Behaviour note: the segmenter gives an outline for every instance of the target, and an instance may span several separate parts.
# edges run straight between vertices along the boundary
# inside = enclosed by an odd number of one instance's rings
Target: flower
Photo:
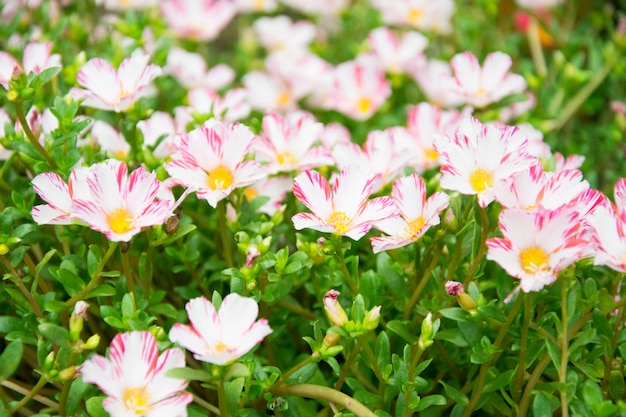
[[[372,3],[381,13],[383,22],[393,25],[400,25],[412,27],[421,30],[430,30],[442,33],[448,33],[452,30],[451,18],[455,10],[455,4],[453,0],[440,0],[436,1],[426,0],[396,0],[392,1],[384,0],[373,0]]]
[[[196,0],[192,1],[184,0],[163,0],[161,3],[161,12],[169,27],[178,37],[193,39],[199,41],[208,41],[216,38],[235,15],[237,10],[235,5],[232,1],[214,0]]]
[[[302,111],[296,111],[284,116],[277,113],[271,113],[264,116],[262,124],[263,128],[262,136],[258,137],[253,146],[258,161],[268,161],[267,169],[270,174],[281,172],[298,171],[328,165],[332,165],[334,161],[331,154],[325,147],[312,145],[319,139],[324,128],[322,124],[318,122],[312,114]]]
[[[216,90],[223,88],[230,84],[235,77],[234,69],[225,64],[219,64],[208,70],[206,61],[204,57],[197,53],[187,51],[179,47],[174,47],[168,52],[166,65],[164,70],[167,74],[171,74],[181,85],[187,89],[206,87]]]
[[[0,52],[0,83],[4,88],[8,90],[8,82],[22,69],[27,74],[31,73],[38,74],[49,68],[56,67],[61,67],[61,58],[59,54],[51,54],[52,43],[48,41],[44,42],[32,42],[25,46],[22,60],[23,68],[15,58],[6,52]]]
[[[128,169],[125,163],[112,159],[91,166],[86,173],[86,181],[89,191],[89,195],[73,196],[71,213],[72,217],[85,223],[92,229],[103,233],[111,241],[120,241],[127,242],[143,228],[164,223],[172,214],[174,207],[173,197],[167,193],[163,193],[165,187],[156,177],[155,173],[149,173],[142,167],[137,168],[128,175]],[[166,199],[160,198],[159,193],[167,194]]]
[[[367,39],[367,43],[371,51],[371,56],[386,72],[394,74],[410,73],[425,60],[423,52],[428,43],[427,38],[419,32],[409,31],[400,36],[396,35],[390,28],[384,27],[379,27],[370,32]]]
[[[269,216],[273,216],[276,212],[285,208],[283,202],[287,194],[292,188],[292,176],[283,175],[283,176],[264,178],[248,186],[244,191],[244,195],[247,200],[250,201],[257,197],[267,197],[269,200],[262,206],[257,209],[258,212],[265,213]]]
[[[92,125],[91,130],[91,136],[99,146],[100,150],[104,151],[109,155],[118,159],[126,159],[130,153],[131,147],[122,134],[122,133],[106,122],[99,120],[95,120]]]
[[[73,170],[67,183],[56,173],[48,172],[42,173],[33,178],[32,183],[35,191],[47,204],[34,206],[31,212],[34,221],[38,224],[57,224],[62,225],[75,223],[76,219],[73,215],[73,200],[77,197],[88,197],[90,193],[86,184],[87,168],[80,167]]]
[[[344,169],[335,180],[332,189],[327,181],[319,172],[310,170],[300,174],[294,179],[293,194],[314,213],[299,213],[292,217],[294,227],[298,230],[309,228],[323,232],[345,235],[354,240],[358,240],[370,230],[373,222],[398,214],[393,202],[389,197],[379,197],[367,201],[374,188],[376,177],[370,172],[361,170],[358,166],[349,166]]]
[[[330,322],[336,326],[341,327],[349,320],[345,311],[341,305],[338,301],[338,299],[340,292],[336,290],[332,289],[327,291],[323,299],[324,309]]]
[[[590,241],[582,237],[583,227],[581,215],[573,206],[564,206],[553,211],[544,210],[532,212],[515,209],[506,209],[501,212],[499,218],[499,226],[504,238],[489,238],[486,242],[488,248],[487,259],[497,262],[510,275],[520,280],[520,287],[523,292],[538,291],[556,280],[558,272],[585,256],[589,252],[591,245]]]
[[[103,4],[106,9],[123,11],[124,10],[141,10],[149,8],[158,5],[159,0],[96,0],[96,4]]]
[[[449,196],[442,192],[436,192],[426,200],[426,186],[424,181],[417,173],[394,180],[391,197],[402,215],[382,219],[374,223],[375,228],[390,236],[372,237],[371,241],[374,253],[401,247],[419,239],[430,227],[440,223],[439,214],[448,207]]]
[[[256,320],[258,315],[258,305],[254,299],[243,297],[233,292],[225,297],[218,312],[212,303],[203,297],[194,298],[185,305],[191,325],[176,323],[169,332],[169,339],[192,352],[197,360],[219,365],[229,364],[249,351],[272,331],[265,319]]]
[[[514,174],[527,168],[538,161],[534,157],[528,154],[525,149],[527,141],[519,132],[516,127],[488,125],[484,125],[474,118],[465,118],[452,136],[446,135],[437,137],[434,144],[435,150],[441,155],[442,163],[441,171],[443,175],[440,182],[442,188],[456,191],[468,195],[477,195],[478,201],[481,207],[485,207],[494,200],[494,187]]]
[[[210,119],[201,126],[188,133],[179,134],[178,152],[172,156],[172,162],[166,164],[165,168],[172,177],[184,185],[195,189],[198,197],[206,200],[212,207],[216,207],[217,203],[228,196],[235,188],[245,187],[266,176],[266,172],[257,161],[244,159],[250,148],[255,135],[248,127],[239,123],[227,125],[216,119]]]
[[[521,75],[508,73],[513,61],[510,56],[502,52],[495,52],[488,54],[482,66],[480,66],[477,57],[468,51],[454,55],[450,63],[452,68],[457,91],[464,98],[465,102],[477,107],[483,107],[496,102],[509,95],[516,93],[522,93],[526,88],[526,81]]]
[[[177,348],[167,349],[159,355],[155,337],[149,331],[135,331],[116,335],[111,343],[108,359],[96,354],[84,362],[80,369],[83,381],[97,385],[107,396],[101,405],[112,417],[143,416],[158,416],[165,415],[175,417],[187,416],[186,406],[194,399],[190,393],[182,393],[189,383],[185,380],[165,376],[169,370],[186,366],[183,351]]]
[[[256,20],[253,24],[253,28],[257,35],[260,43],[269,51],[286,50],[295,53],[307,50],[308,46],[313,40],[316,34],[316,26],[305,20],[294,22],[287,15],[280,15],[275,17],[262,17]]]
[[[153,64],[147,65],[150,57],[146,55],[134,55],[123,60],[117,71],[112,67],[110,63],[100,58],[91,59],[81,67],[77,75],[77,82],[87,89],[73,87],[70,91],[70,95],[75,99],[84,100],[82,104],[86,106],[104,110],[113,110],[117,112],[127,110],[142,94],[150,84],[152,80],[161,74],[161,68]]]

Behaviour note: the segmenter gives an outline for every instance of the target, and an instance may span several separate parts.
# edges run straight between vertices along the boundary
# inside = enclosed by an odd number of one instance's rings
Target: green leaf
[[[54,343],[60,347],[64,347],[69,348],[70,344],[69,334],[67,330],[62,327],[52,323],[43,323],[38,326],[38,331],[43,335],[49,340]]]
[[[40,72],[33,80],[30,84],[35,88],[39,88],[53,78],[61,71],[61,67],[50,67]]]
[[[233,416],[237,416],[237,411],[239,407],[239,402],[246,378],[240,377],[233,380],[224,383],[224,387],[226,400],[226,407],[228,411],[228,415]]]
[[[416,339],[417,339],[415,333],[411,329],[411,325],[409,321],[391,320],[386,324],[386,329],[391,331],[395,333],[411,345],[415,343]]]
[[[45,158],[39,152],[30,142],[18,140],[10,141],[6,146],[7,148],[21,153],[35,160],[45,162]]]
[[[553,341],[550,337],[544,339],[547,349],[549,355],[555,367],[558,369],[560,368],[561,352],[559,347],[556,342]]]
[[[114,296],[117,292],[115,288],[107,284],[101,284],[96,287],[87,294],[86,299],[101,296]]]
[[[449,307],[451,308],[446,308],[439,311],[440,314],[444,317],[455,321],[459,321],[463,322],[467,321],[469,317],[469,313],[459,307]]]
[[[212,381],[212,377],[208,371],[202,369],[180,368],[173,368],[166,372],[166,376],[179,379],[183,379],[189,381],[195,381],[210,382]]]
[[[12,376],[19,366],[22,358],[23,352],[23,343],[20,341],[13,341],[6,346],[4,350],[0,356],[0,382],[5,380]]]
[[[74,416],[78,408],[85,393],[92,385],[84,382],[81,378],[77,378],[72,381],[65,382],[72,384],[69,390],[66,405],[66,414],[69,416]]]
[[[0,333],[9,333],[12,331],[18,330],[20,327],[20,321],[21,320],[16,317],[10,316],[0,316]]]
[[[49,300],[51,301],[46,301],[44,305],[44,309],[49,312],[55,313],[59,313],[67,309],[67,305],[63,302],[59,300]]]
[[[75,273],[68,269],[62,268],[57,269],[57,279],[63,286],[67,293],[71,296],[77,294],[84,289],[85,285],[84,281]]]
[[[127,318],[131,318],[136,310],[134,297],[132,293],[128,293],[123,296],[122,301],[121,309],[122,311],[122,317]],[[131,279],[133,278],[128,278]]]
[[[419,402],[413,411],[420,412],[432,406],[441,406],[446,404],[446,400],[443,395],[435,394],[436,395],[431,395],[424,398],[421,398]]]
[[[378,336],[376,341],[375,350],[375,354],[379,368],[380,369],[384,369],[387,365],[391,363],[391,359],[390,342],[388,337],[385,331],[382,331]]]
[[[462,392],[458,389],[448,384],[443,381],[438,381],[443,385],[446,395],[451,399],[457,403],[466,406],[469,402],[468,397]]]
[[[109,417],[109,414],[103,409],[102,404],[105,397],[103,396],[94,397],[90,398],[86,401],[86,408],[88,413],[90,417]]]
[[[95,245],[90,245],[87,255],[87,266],[88,272],[90,277],[93,278],[97,270],[99,264],[102,258],[102,252],[99,246]]]
[[[289,377],[286,382],[291,384],[300,383],[305,383],[309,381],[315,374],[318,368],[317,363],[308,363],[308,364],[299,369],[291,375]]]

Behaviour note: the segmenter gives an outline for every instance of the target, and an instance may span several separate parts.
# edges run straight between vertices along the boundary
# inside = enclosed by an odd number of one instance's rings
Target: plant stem
[[[421,343],[416,343],[413,347],[414,349],[412,353],[410,365],[408,371],[408,382],[413,382],[415,378],[415,369],[421,357],[425,351]],[[407,389],[405,396],[405,417],[410,417],[413,415],[413,411],[410,408],[411,399],[414,389],[414,385],[410,384]]]
[[[547,75],[547,69],[545,60],[540,40],[540,27],[536,17],[530,15],[529,28],[528,26],[527,36],[532,59],[536,70],[539,76],[543,78]]]
[[[531,395],[540,377],[545,369],[552,360],[547,352],[542,358],[533,371],[527,383],[521,400],[519,404],[518,415],[520,417],[525,417],[530,404]]]
[[[27,289],[23,283],[19,273],[10,263],[6,256],[1,257],[3,264],[10,274],[11,280],[18,288],[20,291],[28,301],[32,308],[35,314],[39,318],[43,318],[43,314],[32,293]]]
[[[517,371],[516,374],[513,394],[513,400],[517,403],[522,392],[522,386],[526,369],[525,360],[526,362],[526,354],[528,338],[528,334],[530,323],[531,307],[529,294],[522,293],[518,296],[524,298],[524,314],[523,323],[521,331],[520,351]]]
[[[278,387],[274,387],[271,391],[274,395],[297,396],[322,400],[336,404],[341,404],[346,408],[359,417],[377,417],[374,413],[364,405],[353,398],[341,392],[331,388],[312,384],[295,384],[293,385],[285,384]]]
[[[219,232],[222,244],[223,258],[229,268],[234,266],[234,263],[229,239],[228,238],[228,233],[226,225],[226,200],[220,200],[217,205],[217,225]]]
[[[121,250],[120,253],[121,253],[122,265],[128,289],[133,295],[133,302],[136,304],[137,297],[135,289],[135,285],[132,272],[130,265],[129,257],[127,251]]]
[[[313,353],[315,354],[309,356],[294,366],[282,375],[280,379],[276,382],[276,386],[280,386],[281,385],[292,375],[297,371],[312,362],[312,360],[318,356],[320,355],[316,353]]]
[[[336,235],[332,235],[331,239],[334,245],[335,252],[334,255],[336,261],[339,265],[344,277],[350,288],[353,296],[359,295],[359,287],[358,282],[355,281],[349,271],[345,262],[345,259],[343,251],[343,241],[341,236]]]
[[[403,320],[408,320],[411,312],[414,306],[417,302],[423,290],[427,284],[433,272],[437,265],[442,252],[441,250],[436,250],[434,255],[431,259],[431,261],[423,275],[418,285],[414,291],[405,308],[403,316]]]
[[[220,415],[223,417],[230,417],[227,406],[226,401],[226,395],[224,385],[224,381],[220,380],[217,387],[219,408],[220,410]]]
[[[42,375],[34,387],[15,405],[9,410],[8,415],[9,417],[26,405],[30,400],[34,398],[39,391],[45,386],[48,381],[46,377]]]
[[[82,291],[76,294],[67,301],[66,304],[69,308],[73,307],[75,303],[79,301],[84,299],[93,289],[100,282],[101,274],[107,262],[114,252],[118,245],[118,242],[110,242],[109,247],[107,251],[100,261],[92,278]]]
[[[497,355],[493,355],[491,359],[481,365],[472,395],[467,406],[464,410],[462,417],[469,417],[479,401],[482,394],[488,370]],[[500,328],[493,345],[496,349],[500,350],[501,346],[506,334],[519,310],[521,306],[523,297],[518,296],[515,303],[508,315],[505,324]]]
[[[32,131],[26,119],[22,101],[18,98],[14,103],[17,117],[28,140],[36,149],[46,160],[51,167],[56,170],[58,166],[54,160],[45,149],[39,142]]]
[[[568,343],[568,322],[567,301],[569,280],[565,279],[562,283],[561,290],[561,333],[559,338],[561,347],[561,360],[559,370],[560,393],[561,405],[561,417],[569,417],[569,411],[567,393],[567,367],[569,360]]]
[[[479,211],[481,223],[481,239],[479,245],[478,251],[474,260],[471,266],[463,283],[465,289],[468,286],[483,258],[486,246],[485,242],[486,242],[489,232],[489,223],[486,208],[480,207]]]
[[[361,342],[358,338],[357,341],[351,353],[346,359],[339,375],[338,379],[334,385],[334,389],[340,390],[346,378],[352,364],[358,355],[361,347]]]
[[[197,403],[199,405],[213,413],[219,416],[221,415],[221,413],[220,409],[211,404],[194,394],[193,397],[193,401]]]

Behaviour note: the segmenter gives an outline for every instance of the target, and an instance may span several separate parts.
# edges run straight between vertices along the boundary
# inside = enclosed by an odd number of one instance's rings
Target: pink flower
[[[189,52],[179,47],[175,47],[169,50],[167,61],[164,71],[169,74],[175,77],[182,86],[188,89],[203,87],[207,87],[216,90],[223,88],[230,84],[233,80],[235,76],[234,70],[225,64],[219,64],[208,70],[206,61],[204,57],[197,53]]]
[[[410,73],[421,64],[425,59],[423,52],[428,43],[427,38],[420,33],[412,31],[406,32],[400,36],[396,35],[390,28],[384,27],[379,27],[370,32],[367,39],[367,43],[371,50],[371,53],[378,63],[386,72],[394,74]]]
[[[299,213],[291,218],[297,230],[308,228],[323,232],[345,235],[354,240],[359,240],[370,230],[374,222],[397,214],[397,210],[392,200],[388,197],[379,197],[366,201],[373,192],[376,177],[372,173],[362,170],[356,166],[349,166],[344,169],[335,180],[332,190],[327,180],[319,173],[315,171],[306,171],[295,178],[293,188],[294,195],[313,213]]]
[[[437,152],[441,155],[442,161],[441,171],[443,175],[440,182],[442,188],[457,191],[462,194],[471,195],[477,195],[478,201],[481,207],[485,207],[494,200],[494,187],[516,173],[528,168],[532,164],[536,163],[536,159],[527,153],[525,149],[527,142],[524,136],[520,135],[517,128],[506,126],[500,127],[492,125],[484,125],[474,118],[468,118],[462,121],[454,136],[443,136],[436,138],[434,146]]]
[[[186,366],[183,351],[177,348],[167,349],[159,356],[155,337],[149,331],[135,331],[116,335],[111,343],[108,359],[99,355],[94,355],[83,363],[80,369],[83,381],[97,385],[107,396],[103,402],[103,408],[113,417],[165,415],[175,417],[183,417],[187,415],[187,405],[194,399],[190,393],[182,393],[189,383],[184,380],[165,376],[169,370]]]
[[[520,279],[520,287],[523,292],[539,291],[545,286],[555,281],[560,271],[589,253],[590,243],[587,239],[581,238],[582,226],[580,213],[571,206],[565,206],[553,211],[547,211],[543,210],[532,212],[513,209],[506,209],[500,213],[499,226],[504,238],[492,238],[487,240],[488,251],[487,259],[497,262],[511,276]]]
[[[164,112],[156,111],[148,119],[137,122],[137,127],[141,132],[143,136],[143,143],[144,147],[155,147],[153,151],[153,155],[158,158],[165,158],[173,154],[176,150],[174,142],[174,138],[175,134],[185,132],[186,130],[186,125],[192,118],[188,111],[181,107],[174,108],[175,118]]]
[[[75,198],[89,198],[90,192],[86,183],[88,168],[79,167],[73,170],[70,176],[67,184],[58,174],[50,172],[42,173],[36,176],[32,181],[35,192],[48,204],[34,206],[31,213],[34,221],[38,224],[70,224],[75,223],[77,219],[73,216],[73,202]]]
[[[283,203],[287,194],[292,188],[292,177],[288,176],[278,176],[276,177],[264,178],[248,186],[244,191],[244,196],[250,201],[257,197],[266,197],[270,199],[262,206],[258,208],[258,212],[265,213],[269,216],[271,216],[279,210],[284,209]]]
[[[46,69],[54,67],[61,67],[61,59],[59,54],[51,54],[52,43],[48,41],[46,42],[31,42],[24,48],[22,65],[11,55],[5,52],[0,52],[0,83],[5,89],[9,90],[9,81],[22,69],[27,75],[30,73],[39,74]]]
[[[429,60],[422,65],[417,66],[411,74],[430,103],[444,107],[454,107],[464,103],[464,99],[460,94],[452,77],[452,70],[450,66],[447,62],[436,60]]]
[[[131,149],[130,145],[119,131],[109,124],[100,120],[95,120],[92,125],[91,130],[91,136],[100,147],[101,150],[106,152],[109,155],[118,159],[126,159],[128,156]]]
[[[264,339],[272,330],[265,319],[256,320],[258,315],[258,305],[254,299],[243,297],[233,292],[225,297],[218,312],[212,303],[203,297],[194,298],[185,305],[191,325],[175,324],[170,331],[169,338],[192,352],[197,360],[219,365],[229,364],[245,354]]]
[[[192,109],[203,115],[211,114],[216,118],[222,120],[227,123],[231,123],[245,118],[249,116],[252,109],[249,103],[246,90],[242,88],[235,88],[228,90],[222,97],[216,92],[208,87],[192,89],[188,95],[189,104]]]
[[[301,111],[296,111],[284,116],[277,113],[268,114],[263,117],[263,136],[258,137],[253,146],[257,160],[268,162],[267,169],[270,174],[281,172],[299,171],[327,165],[333,165],[334,161],[329,151],[321,146],[312,146],[320,137],[323,127],[312,114]]]
[[[509,95],[516,93],[522,93],[526,88],[526,81],[521,75],[508,73],[513,61],[510,56],[501,52],[494,52],[488,55],[481,67],[476,57],[470,52],[456,54],[452,59],[451,63],[458,93],[464,98],[465,102],[476,107],[483,107],[496,102]]]
[[[164,186],[156,177],[155,173],[149,173],[142,167],[137,168],[128,175],[128,169],[125,163],[112,159],[96,164],[90,167],[86,175],[86,182],[91,195],[73,196],[72,215],[75,219],[85,222],[92,229],[103,233],[111,241],[120,241],[127,242],[144,228],[163,223],[171,216],[174,208],[173,197],[163,190]],[[164,199],[159,196],[164,194],[168,197]]]
[[[159,0],[97,0],[95,3],[104,4],[105,9],[122,11],[127,10],[141,10],[149,8],[158,5]]]
[[[287,50],[296,53],[307,50],[308,46],[313,40],[316,34],[316,26],[305,20],[294,22],[287,15],[280,15],[275,17],[262,17],[256,20],[253,24],[253,28],[257,35],[260,43],[269,51]]]
[[[449,199],[448,195],[442,192],[436,192],[426,200],[426,186],[424,180],[416,173],[409,176],[400,178],[394,182],[391,197],[397,206],[401,215],[382,219],[374,223],[375,228],[389,235],[381,237],[372,237],[371,241],[374,253],[405,246],[417,240],[431,227],[440,223],[439,214],[448,207]]]
[[[169,27],[178,37],[193,39],[199,41],[206,41],[214,39],[220,34],[222,30],[230,21],[236,13],[236,8],[233,2],[228,0],[196,0],[192,1],[184,0],[163,0],[161,3],[161,11]]]
[[[421,30],[431,30],[436,32],[445,33],[450,32],[452,28],[451,22],[451,18],[455,10],[455,5],[453,0],[440,0],[436,1],[426,0],[396,0],[392,1],[384,0],[373,0],[372,4],[381,12],[383,21],[387,24],[409,26]]]
[[[345,311],[339,302],[338,299],[340,292],[336,290],[332,289],[327,291],[323,299],[324,309],[330,322],[335,326],[342,327],[349,319]]]
[[[354,61],[341,64],[335,69],[335,74],[334,89],[329,92],[328,103],[330,107],[356,120],[365,120],[370,118],[378,110],[391,94],[391,88],[389,83],[386,79],[383,71],[376,67],[371,65],[362,65]]]
[[[83,100],[83,105],[100,109],[118,112],[126,110],[139,98],[154,78],[161,74],[161,68],[155,65],[147,65],[150,57],[145,55],[134,55],[123,60],[117,71],[112,67],[110,63],[100,58],[93,58],[80,68],[77,77],[77,82],[87,89],[72,88],[69,93],[74,99]]]
[[[278,7],[278,3],[277,0],[233,0],[236,6],[238,11],[243,12],[268,12],[272,11]]]
[[[226,125],[216,119],[211,119],[189,133],[180,134],[180,141],[178,145],[178,153],[174,154],[172,162],[168,163],[165,168],[172,177],[184,185],[195,189],[198,197],[206,200],[211,206],[215,207],[219,201],[225,198],[236,188],[247,186],[266,176],[266,172],[257,161],[244,159],[250,148],[254,135],[247,126],[240,124]]]

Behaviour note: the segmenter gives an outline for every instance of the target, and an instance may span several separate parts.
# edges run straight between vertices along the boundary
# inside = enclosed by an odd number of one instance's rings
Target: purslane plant
[[[623,273],[626,174],[619,142],[626,127],[621,58],[626,47],[626,16],[622,10],[581,1],[468,2],[411,0],[242,1],[9,0],[0,5],[0,167],[0,415],[77,416],[322,416],[626,416]]]

